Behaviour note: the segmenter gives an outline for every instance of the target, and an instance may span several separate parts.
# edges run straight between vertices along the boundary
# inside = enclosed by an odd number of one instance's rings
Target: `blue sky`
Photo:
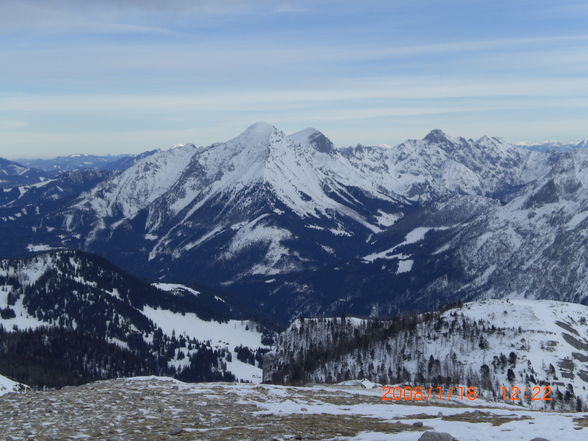
[[[457,136],[478,137],[484,134],[503,137],[511,141],[557,139],[568,141],[588,137],[588,6],[585,1],[480,1],[424,0],[402,1],[291,1],[85,0],[3,1],[0,21],[0,157],[49,157],[69,153],[111,153],[136,152],[188,142],[205,145],[233,137],[254,121],[267,121],[290,133],[311,126],[320,129],[338,145],[397,143],[407,138],[419,138],[435,127]]]

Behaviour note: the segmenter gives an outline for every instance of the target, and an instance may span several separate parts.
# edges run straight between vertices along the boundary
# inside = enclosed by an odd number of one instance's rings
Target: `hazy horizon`
[[[52,159],[58,157],[63,157],[84,155],[97,156],[122,156],[130,154],[140,154],[154,149],[166,150],[187,144],[193,144],[199,147],[205,147],[217,142],[224,142],[234,137],[239,135],[240,132],[229,135],[226,139],[218,140],[205,144],[192,142],[178,143],[172,143],[166,146],[152,146],[135,152],[127,151],[123,151],[110,153],[92,152],[70,152],[58,155],[32,156],[23,156],[5,157],[3,158],[18,162],[19,159],[25,160],[36,159]],[[433,129],[423,132],[422,136],[418,136],[414,138],[406,138],[395,144],[383,142],[370,144],[369,145],[387,145],[392,148],[405,141],[412,139],[420,139],[426,136]],[[552,142],[559,142],[563,144],[573,144],[587,138],[579,138],[573,140],[545,139],[536,142],[538,144]],[[522,147],[526,142],[534,146],[535,142],[523,140],[515,141],[506,139],[504,140],[514,145]],[[458,137],[462,135],[447,132],[441,128],[449,137]],[[478,136],[468,137],[475,140],[484,136],[495,136],[493,135],[483,134]],[[336,148],[342,148],[354,146],[355,145],[335,145]],[[287,132],[286,135],[292,134],[296,132]],[[320,130],[318,127],[313,128]]]

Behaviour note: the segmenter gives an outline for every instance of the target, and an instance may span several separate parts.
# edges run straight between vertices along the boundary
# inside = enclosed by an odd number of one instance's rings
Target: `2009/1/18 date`
[[[385,386],[381,388],[383,392],[382,400],[386,401],[413,400],[419,401],[433,399],[445,400],[457,399],[462,400],[467,399],[471,401],[478,399],[478,392],[476,387],[472,386],[468,387],[458,386],[451,386],[445,394],[442,386],[424,388],[419,386],[415,387],[407,386],[403,387],[397,386],[393,387],[389,386]],[[513,386],[509,388],[502,386],[502,398],[506,401],[519,401],[522,399],[528,399],[538,401],[551,401],[552,390],[550,386],[536,386],[529,389],[521,390],[518,386]]]

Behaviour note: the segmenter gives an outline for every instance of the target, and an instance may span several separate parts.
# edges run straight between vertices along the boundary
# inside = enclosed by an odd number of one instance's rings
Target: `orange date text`
[[[460,386],[452,386],[444,389],[442,386],[424,388],[419,386],[414,387],[408,386],[386,386],[382,387],[383,393],[382,400],[387,401],[398,401],[403,400],[408,401],[412,400],[419,401],[427,401],[431,399],[448,400],[468,400],[472,401],[477,399],[477,388],[473,386],[468,387]]]

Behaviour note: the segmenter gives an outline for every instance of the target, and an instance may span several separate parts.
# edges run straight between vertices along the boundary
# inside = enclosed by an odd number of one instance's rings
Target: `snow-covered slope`
[[[458,258],[466,275],[460,284],[453,287],[459,294],[467,292],[469,296],[546,298],[585,303],[588,299],[588,243],[586,234],[588,223],[588,150],[579,150],[561,155],[548,174],[528,187],[507,204],[497,206],[461,227],[459,233],[448,242],[449,254]]]
[[[75,208],[94,211],[98,217],[103,218],[115,216],[119,214],[130,219],[140,210],[166,192],[177,180],[186,164],[197,148],[190,144],[184,146],[157,153],[146,157],[139,161],[132,167],[117,175],[93,189],[88,195],[84,195],[81,200]]]
[[[0,376],[0,396],[8,393],[24,391],[27,387],[22,384],[9,379],[1,375]]]
[[[500,199],[479,195],[455,195],[447,199],[440,198],[408,213],[383,232],[372,237],[361,260],[364,266],[348,265],[343,271],[339,265],[323,269],[320,275],[307,275],[306,288],[299,284],[295,287],[309,294],[299,303],[292,306],[292,311],[300,310],[302,304],[306,310],[303,314],[335,314],[352,311],[363,314],[393,314],[405,310],[430,310],[451,302],[484,298],[528,298],[561,300],[588,304],[587,276],[588,246],[586,235],[588,224],[588,155],[584,149],[568,153],[549,155],[548,163],[552,162],[544,174]]]
[[[81,338],[86,335],[114,344],[147,360],[158,357],[163,366],[156,372],[181,376],[187,375],[190,380],[211,379],[216,375],[235,375],[238,380],[261,381],[260,354],[271,340],[272,333],[254,321],[233,318],[240,316],[227,301],[208,289],[198,289],[176,284],[159,284],[152,286],[125,273],[101,258],[76,251],[59,250],[34,255],[26,259],[0,259],[0,327],[9,332],[24,332],[28,330],[58,329],[77,332]],[[0,344],[0,348],[10,352],[2,357],[16,356]],[[8,336],[0,334],[0,343]],[[117,374],[105,372],[107,376]],[[225,376],[217,379],[230,379]]]
[[[136,248],[135,267],[154,268],[161,277],[196,275],[216,281],[231,281],[243,276],[287,272],[311,266],[323,260],[350,256],[349,250],[386,226],[389,219],[401,217],[407,201],[382,185],[380,176],[362,172],[337,150],[324,135],[312,128],[288,136],[269,124],[257,123],[229,141],[202,148],[187,145],[152,155],[82,195],[74,205],[56,215],[53,221],[66,231],[63,245],[103,252],[119,264],[128,260],[129,248]],[[122,236],[129,243],[123,257],[116,252]],[[232,274],[218,271],[219,264],[234,267]],[[84,241],[74,238],[79,233]]]
[[[523,398],[532,396],[533,387],[552,386],[552,397],[559,408],[576,409],[579,401],[585,407],[588,396],[588,307],[565,302],[520,300],[490,300],[470,303],[439,313],[430,313],[418,316],[407,316],[388,321],[349,319],[308,319],[295,321],[290,328],[279,336],[275,347],[266,357],[264,368],[264,380],[278,383],[305,382],[339,382],[345,380],[366,378],[384,384],[406,383],[427,386],[433,384],[451,386],[466,385],[478,387],[479,393],[490,399],[503,400],[502,386],[507,388],[509,397],[513,386],[520,388],[520,405],[540,407],[550,406],[552,402]]]

